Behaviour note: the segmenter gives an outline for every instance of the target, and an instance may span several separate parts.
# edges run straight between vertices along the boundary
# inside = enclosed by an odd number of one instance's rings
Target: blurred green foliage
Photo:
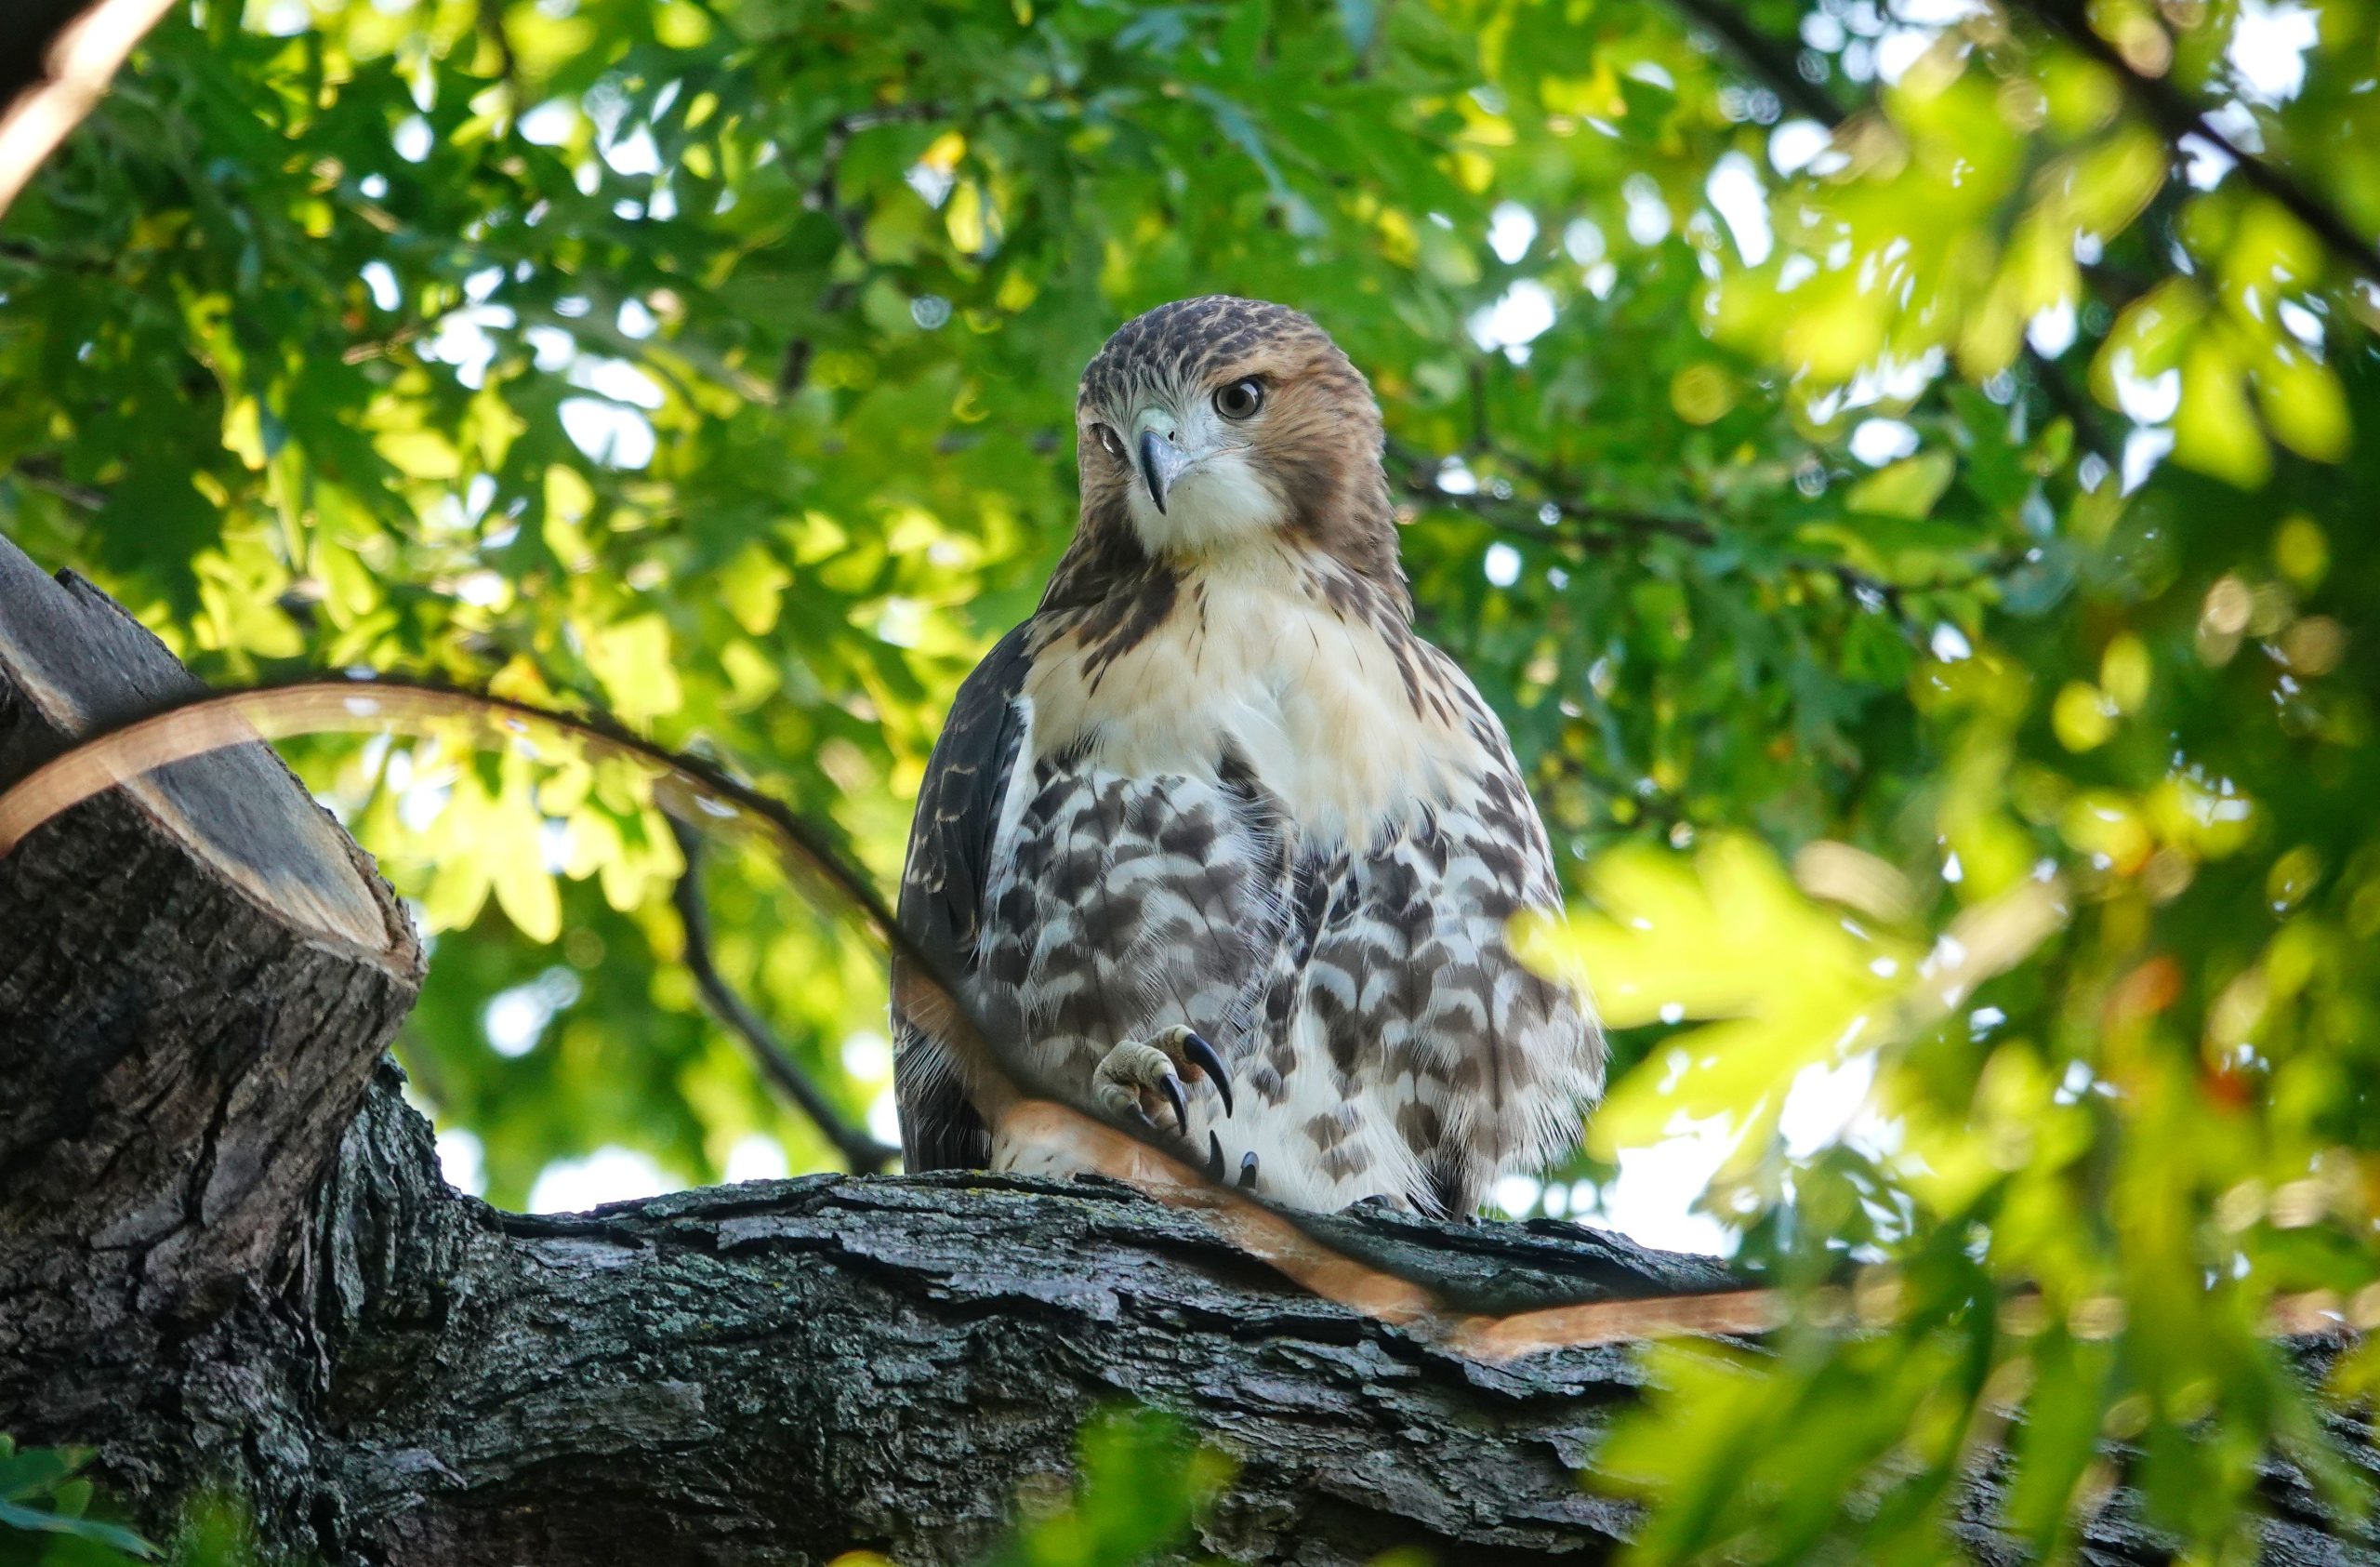
[[[57,1567],[90,1562],[93,1567],[153,1558],[156,1547],[126,1528],[86,1515],[94,1498],[94,1485],[79,1474],[93,1455],[84,1449],[18,1448],[11,1438],[0,1433],[0,1567]]]
[[[247,1567],[258,1559],[245,1510],[224,1497],[205,1493],[189,1502],[166,1548],[106,1518],[116,1515],[109,1499],[82,1472],[96,1455],[88,1450],[76,1448],[19,1448],[8,1436],[0,1433],[0,1567],[131,1567],[134,1563],[163,1560],[172,1567]]]
[[[2306,1401],[2264,1335],[2277,1297],[2379,1321],[2380,752],[2373,732],[2380,262],[2291,216],[2320,206],[2352,236],[2380,230],[2380,14],[2341,0],[1826,0],[972,5],[919,0],[192,0],[0,226],[0,524],[41,560],[88,571],[214,681],[365,664],[607,708],[668,744],[706,749],[837,828],[887,885],[943,705],[974,654],[1025,611],[1072,524],[1072,381],[1114,324],[1158,300],[1222,288],[1299,304],[1333,330],[1382,393],[1421,616],[1505,716],[1565,859],[1580,918],[1545,950],[1585,966],[1618,1029],[1623,1073],[1578,1166],[1509,1202],[1590,1215],[1618,1206],[1629,1156],[1686,1135],[1708,1151],[1704,1212],[1812,1307],[1765,1356],[1664,1349],[1657,1395],[1601,1467],[1655,1504],[1644,1560],[1937,1560],[1958,1467],[2017,1415],[2011,1527],[2055,1557],[2108,1480],[2094,1437],[2131,1442],[2152,1514],[2191,1560],[2239,1560],[2268,1455],[2294,1454],[2344,1494]],[[443,1130],[476,1138],[488,1196],[517,1204],[552,1162],[617,1146],[696,1181],[760,1136],[804,1169],[830,1159],[701,1012],[666,896],[678,851],[637,798],[509,758],[383,743],[296,753],[439,935],[430,991],[399,1047]],[[752,865],[709,867],[721,964],[855,1118],[885,1090],[881,974],[847,929]],[[1890,1265],[1845,1297],[1845,1260]]]

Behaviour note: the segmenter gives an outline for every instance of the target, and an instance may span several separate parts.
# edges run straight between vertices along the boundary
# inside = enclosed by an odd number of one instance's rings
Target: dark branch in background
[[[808,337],[796,337],[788,342],[777,378],[776,391],[779,396],[788,396],[801,390],[806,381],[815,347]],[[836,315],[846,310],[856,295],[856,287],[849,282],[838,282],[829,286],[820,298],[816,312],[823,316]]]
[[[45,78],[46,61],[60,33],[85,9],[86,0],[16,0],[7,8],[10,14],[5,26],[0,26],[0,107]]]
[[[803,1110],[854,1174],[881,1174],[900,1154],[844,1122],[835,1107],[807,1075],[764,1021],[744,1003],[716,967],[707,910],[699,884],[702,842],[696,833],[672,817],[669,821],[685,863],[671,898],[684,930],[684,961],[712,1012],[745,1042],[766,1078]]]
[[[804,206],[832,217],[863,260],[871,259],[855,209],[842,205],[839,186],[841,161],[853,135],[890,125],[913,124],[1000,113],[1012,107],[1009,100],[994,99],[961,109],[932,100],[850,112],[826,122],[821,145],[820,173],[804,196]]]
[[[1800,52],[1790,43],[1768,34],[1725,0],[1669,0],[1673,8],[1717,37],[1752,74],[1767,85],[1787,103],[1832,130],[1841,127],[1850,115],[1823,87],[1801,74]],[[2022,352],[2034,370],[2035,380],[2055,409],[2069,418],[2083,445],[2112,463],[2120,461],[2120,446],[2104,433],[2096,408],[2072,386],[2059,365],[2026,345]]]
[[[108,497],[99,489],[66,479],[53,461],[46,458],[28,458],[19,459],[8,471],[15,479],[30,487],[51,495],[86,511],[98,511],[105,506]]]
[[[1719,39],[1752,74],[1766,82],[1788,106],[1832,129],[1844,123],[1847,113],[1823,86],[1802,74],[1797,50],[1789,43],[1768,34],[1724,0],[1670,0],[1676,8]]]
[[[112,271],[115,259],[93,254],[73,254],[50,247],[39,246],[23,239],[0,240],[0,261],[19,266],[85,274],[101,274]]]
[[[1464,512],[1501,531],[1540,543],[1568,543],[1595,555],[1610,554],[1629,541],[1666,536],[1697,547],[1708,547],[1719,541],[1717,532],[1703,522],[1636,508],[1610,506],[1579,499],[1539,499],[1488,491],[1463,491],[1445,487],[1433,464],[1402,452],[1391,453],[1404,471],[1398,476],[1401,488],[1423,503]],[[1567,528],[1544,523],[1541,509],[1550,505]]]
[[[2135,105],[2170,143],[2194,134],[2232,158],[2242,179],[2282,206],[2316,234],[2349,270],[2360,276],[2380,277],[2380,252],[2337,209],[2305,187],[2290,172],[2246,151],[2214,125],[2203,112],[2169,80],[2147,74],[2133,67],[2115,46],[2093,29],[2077,0],[2023,0],[2022,8],[2117,75]]]
[[[931,100],[852,111],[826,122],[819,149],[819,172],[802,196],[805,207],[830,217],[859,260],[872,268],[876,263],[866,241],[860,208],[843,203],[840,187],[841,163],[852,138],[864,131],[891,125],[952,120],[965,123],[976,117],[1006,113],[1027,101],[993,98],[963,108]],[[799,392],[805,384],[816,346],[806,337],[797,336],[787,343],[776,380],[776,391],[781,397]],[[820,316],[837,315],[848,309],[859,292],[855,284],[847,280],[832,284],[820,298],[816,310]]]
[[[482,33],[491,41],[497,53],[500,79],[512,91],[515,106],[519,102],[520,87],[518,58],[504,16],[502,0],[479,0],[477,24]]]
[[[1709,548],[1722,542],[1721,531],[1700,519],[1639,507],[1611,505],[1561,495],[1554,476],[1491,447],[1481,453],[1517,469],[1548,492],[1538,497],[1446,488],[1428,458],[1393,442],[1387,455],[1400,490],[1418,503],[1460,512],[1504,535],[1537,545],[1570,547],[1594,557],[1610,555],[1628,544],[1657,538],[1672,538],[1696,548]],[[1907,594],[1957,587],[2001,575],[2024,564],[2021,555],[2002,554],[1980,563],[1970,576],[1960,579],[1910,584],[1891,582],[1841,561],[1787,555],[1779,563],[1787,568],[1832,578],[1857,603],[1872,613],[1890,613],[1907,635],[1922,644],[1927,631],[1906,604]],[[1544,518],[1547,507],[1555,514],[1550,523]]]
[[[885,125],[925,122],[952,115],[946,105],[929,100],[852,112],[827,122],[820,147],[820,172],[804,195],[804,206],[829,216],[860,259],[872,262],[857,211],[843,205],[840,192],[840,164],[853,135]],[[800,391],[805,383],[815,347],[808,338],[798,336],[788,342],[778,374],[776,389],[781,397]],[[833,283],[820,298],[817,308],[819,315],[835,315],[847,309],[858,291],[851,282]]]
[[[11,0],[0,9],[0,212],[5,212],[41,165],[99,101],[128,53],[172,6],[172,0],[92,0],[86,7],[73,0]]]

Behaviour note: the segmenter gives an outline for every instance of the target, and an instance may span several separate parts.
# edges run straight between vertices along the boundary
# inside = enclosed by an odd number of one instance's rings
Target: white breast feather
[[[1248,762],[1310,845],[1361,841],[1386,817],[1448,799],[1473,769],[1476,745],[1459,726],[1415,713],[1387,641],[1370,624],[1347,621],[1302,590],[1298,568],[1288,553],[1239,551],[1197,575],[1205,594],[1203,616],[1183,602],[1162,626],[1092,676],[1082,650],[1063,645],[1037,664],[1026,685],[1040,721],[1031,747],[1038,756],[1061,751],[1088,733],[1091,763],[1131,777],[1170,773],[1212,778],[1222,739]]]

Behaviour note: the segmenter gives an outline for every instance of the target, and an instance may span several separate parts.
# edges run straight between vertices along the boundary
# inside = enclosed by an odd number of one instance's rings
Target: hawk
[[[1560,908],[1548,839],[1499,723],[1458,665],[1415,633],[1382,459],[1382,420],[1366,378],[1313,320],[1280,305],[1216,295],[1159,307],[1120,327],[1086,368],[1078,398],[1080,524],[1031,618],[1004,636],[960,688],[919,792],[898,906],[903,930],[961,982],[978,1018],[1048,1082],[1168,1135],[1212,1170],[1288,1205],[1326,1211],[1371,1198],[1433,1215],[1472,1213],[1498,1175],[1541,1166],[1569,1147],[1603,1080],[1604,1040],[1582,995],[1522,965],[1509,945],[1514,916]],[[904,997],[895,973],[896,1090],[906,1166],[1073,1174],[1082,1166],[1063,1144],[986,1122],[971,1090],[974,1070]]]

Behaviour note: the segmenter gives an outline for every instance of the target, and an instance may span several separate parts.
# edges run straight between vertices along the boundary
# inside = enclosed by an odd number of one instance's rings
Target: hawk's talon
[[[1220,1056],[1208,1042],[1184,1026],[1173,1026],[1144,1039],[1120,1042],[1099,1062],[1092,1075],[1093,1098],[1098,1107],[1114,1119],[1133,1121],[1155,1131],[1194,1139],[1185,1076],[1213,1083],[1227,1115],[1232,1108],[1232,1095]]]
[[[1209,1179],[1219,1183],[1224,1178],[1225,1169],[1224,1154],[1218,1135],[1210,1129],[1209,1158],[1206,1174]]]
[[[1185,1092],[1180,1077],[1169,1069],[1157,1082],[1157,1086],[1167,1098],[1173,1110],[1175,1128],[1186,1133],[1189,1116]]]
[[[1243,1154],[1236,1183],[1241,1189],[1253,1190],[1256,1185],[1259,1162],[1257,1153],[1252,1149]]]
[[[1228,1069],[1216,1049],[1199,1033],[1184,1029],[1182,1042],[1183,1051],[1200,1074],[1212,1083],[1223,1102],[1225,1116],[1233,1115],[1235,1109],[1234,1096]]]

